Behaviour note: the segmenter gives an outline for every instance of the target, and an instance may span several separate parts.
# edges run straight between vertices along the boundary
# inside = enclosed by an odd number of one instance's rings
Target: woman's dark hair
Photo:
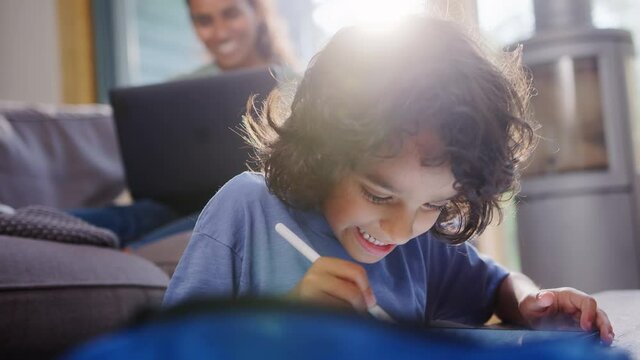
[[[298,66],[298,62],[288,37],[285,24],[280,17],[274,4],[273,0],[246,0],[248,4],[252,7],[261,20],[262,20],[258,26],[257,33],[258,38],[256,44],[259,54],[270,63],[284,65],[294,69]],[[186,0],[187,5],[190,6],[190,0]]]
[[[425,166],[449,163],[455,178],[454,187],[459,194],[441,214],[432,231],[452,243],[460,243],[482,232],[492,220],[496,211],[501,216],[499,205],[504,193],[517,193],[520,166],[536,144],[536,138],[528,110],[530,83],[520,64],[520,50],[505,54],[500,62],[490,59],[474,41],[454,23],[433,18],[412,17],[388,31],[355,27],[342,29],[312,61],[290,102],[282,92],[276,91],[270,95],[258,116],[251,116],[256,110],[249,111],[243,123],[247,138],[256,151],[256,159],[265,175],[269,189],[284,202],[296,208],[320,208],[334,184],[348,172],[378,158],[395,154],[380,149],[400,150],[407,137],[424,130],[437,132],[444,146],[444,152],[438,154],[428,153],[423,148],[422,159]]]

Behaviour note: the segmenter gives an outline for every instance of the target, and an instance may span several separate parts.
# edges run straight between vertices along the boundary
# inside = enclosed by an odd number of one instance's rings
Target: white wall
[[[62,86],[60,60],[58,45],[58,32],[57,25],[56,0],[0,0],[0,100],[17,100],[35,102],[58,103],[62,98]]]

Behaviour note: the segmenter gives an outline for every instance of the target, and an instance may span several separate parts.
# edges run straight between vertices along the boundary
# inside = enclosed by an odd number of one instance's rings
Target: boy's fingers
[[[529,325],[535,328],[542,326],[542,323],[547,316],[553,314],[557,306],[555,306],[555,296],[553,293],[546,291],[541,291],[535,296],[531,295],[525,298],[519,306],[520,312],[524,320],[529,323]]]
[[[334,258],[321,257],[316,262],[323,270],[332,275],[339,278],[352,282],[360,289],[368,307],[370,307],[376,304],[376,300],[369,283],[366,271],[362,266],[348,261]]]
[[[535,298],[530,297],[523,302],[522,309],[526,311],[526,315],[535,323],[536,319],[546,319],[546,315],[552,315],[556,319],[561,318],[563,316],[575,319],[583,330],[588,331],[595,328],[599,330],[601,339],[605,344],[611,344],[615,335],[611,324],[605,312],[598,308],[596,300],[587,294],[574,289],[562,288],[563,289],[542,290],[537,294]]]
[[[549,291],[541,291],[537,293],[537,294],[534,300],[528,303],[528,311],[532,313],[541,315],[547,312],[550,306],[552,306],[555,302],[555,298],[556,298],[554,293]]]
[[[364,296],[360,290],[352,283],[336,277],[328,276],[324,278],[320,288],[323,292],[331,296],[342,300],[349,304],[353,308],[362,312],[366,311],[368,307]]]
[[[580,322],[580,326],[583,330],[587,331],[592,329],[594,320],[597,314],[597,304],[594,298],[588,297],[584,297],[581,299],[580,308],[581,313]]]
[[[605,312],[599,309],[597,310],[596,325],[600,332],[600,336],[602,341],[608,344],[611,344],[615,336],[612,326]]]
[[[597,314],[597,303],[594,298],[585,293],[575,289],[563,289],[560,295],[559,300],[560,310],[566,314],[572,314],[577,311],[580,315],[578,321],[580,328],[586,331],[593,329]]]
[[[336,297],[330,294],[323,291],[321,296],[319,297],[317,302],[325,306],[341,309],[349,310],[353,310],[354,306],[346,300]],[[362,311],[357,309],[355,310]]]
[[[333,306],[353,308],[360,311],[367,311],[366,303],[362,294],[358,288],[352,283],[323,272],[315,270],[307,273],[300,284],[296,288],[297,297],[319,304]]]
[[[311,303],[319,305],[338,308],[345,309],[353,309],[353,305],[343,299],[338,298],[320,289],[314,289],[310,291],[303,294],[303,298]]]

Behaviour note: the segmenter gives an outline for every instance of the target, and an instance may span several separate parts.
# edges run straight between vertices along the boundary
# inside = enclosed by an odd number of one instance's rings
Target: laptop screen
[[[128,186],[134,199],[151,199],[164,203],[181,212],[188,213],[200,210],[216,191],[232,177],[247,169],[246,163],[249,158],[250,148],[237,133],[250,95],[257,95],[257,101],[264,99],[277,83],[269,69],[230,72],[211,77],[178,81],[155,85],[115,89],[110,94],[121,152]]]

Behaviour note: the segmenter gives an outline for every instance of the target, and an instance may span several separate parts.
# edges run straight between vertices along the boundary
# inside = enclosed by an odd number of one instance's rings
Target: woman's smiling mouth
[[[234,52],[238,47],[237,45],[237,41],[230,40],[224,42],[220,44],[216,47],[217,52],[218,52],[223,55],[227,55]]]

